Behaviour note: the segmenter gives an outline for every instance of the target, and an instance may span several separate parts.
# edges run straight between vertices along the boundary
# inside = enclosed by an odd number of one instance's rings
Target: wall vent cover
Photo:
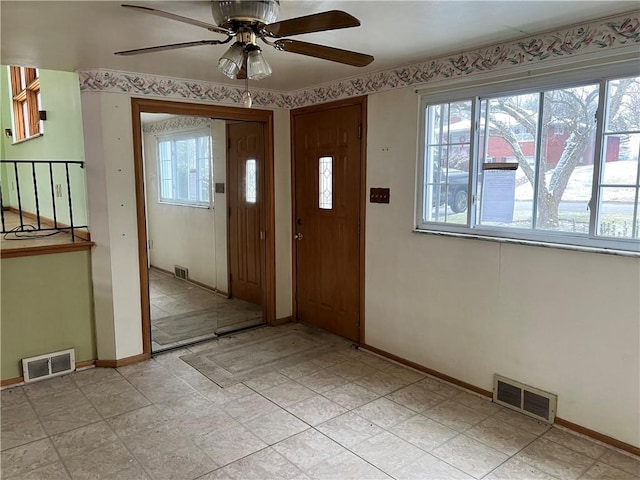
[[[73,348],[68,350],[60,351],[29,358],[22,359],[23,372],[24,382],[26,383],[61,375],[75,371],[75,353]]]
[[[187,268],[176,265],[174,267],[175,277],[179,279],[186,280],[188,280],[189,276],[188,275],[188,270]]]
[[[505,377],[495,374],[494,379],[493,398],[494,402],[515,410],[542,421],[549,423],[553,423],[556,413],[557,399],[557,395],[535,388]]]

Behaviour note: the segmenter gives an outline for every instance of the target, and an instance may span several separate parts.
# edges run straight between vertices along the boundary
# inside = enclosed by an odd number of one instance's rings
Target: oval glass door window
[[[319,208],[328,210],[332,209],[333,203],[333,158],[329,156],[325,157],[320,157],[319,162]]]

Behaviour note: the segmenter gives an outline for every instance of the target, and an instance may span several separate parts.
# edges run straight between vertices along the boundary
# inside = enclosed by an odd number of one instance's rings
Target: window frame
[[[320,155],[318,158],[318,208],[322,211],[330,211],[334,209],[334,178],[333,174],[334,162],[334,155]],[[325,176],[325,171],[329,171],[329,176]],[[329,192],[328,199],[324,192]]]
[[[244,161],[244,200],[246,204],[256,204],[258,200],[257,170],[257,158],[249,158]],[[251,175],[249,174],[251,169]]]
[[[469,98],[463,98],[454,97],[450,100],[442,102],[430,102],[421,106],[421,125],[420,129],[421,137],[421,151],[418,168],[419,173],[418,182],[418,207],[419,211],[416,217],[416,225],[420,225],[421,215],[421,207],[425,205],[424,188],[427,171],[424,167],[427,163],[425,158],[426,154],[426,131],[427,119],[426,110],[427,106],[441,104],[445,103],[452,104],[470,100]],[[477,137],[473,134],[474,130],[473,127],[470,132],[469,144],[470,156],[470,165],[473,158],[475,158],[477,146]],[[468,184],[467,192],[471,193],[468,197],[467,202],[467,220],[464,226],[469,225],[470,220],[469,213],[470,212],[469,203],[474,203],[472,197],[472,185]],[[438,225],[459,227],[463,224],[455,224],[447,222],[437,222],[429,221],[428,225]],[[471,122],[476,122],[476,105],[473,101],[471,104]],[[470,171],[468,182],[473,183],[473,171]],[[463,142],[448,142],[447,146],[458,144]],[[441,196],[441,191],[438,191],[438,196]],[[448,191],[445,195],[448,197]],[[448,182],[445,186],[449,186]]]
[[[596,227],[600,214],[599,190],[601,183],[603,129],[607,90],[606,81],[640,75],[640,70],[634,63],[622,63],[567,72],[533,75],[529,78],[479,83],[466,82],[450,88],[442,87],[415,91],[419,94],[418,127],[418,136],[414,230],[416,232],[477,238],[518,243],[539,244],[571,248],[590,248],[640,253],[640,240],[631,238],[617,238],[598,236]],[[575,234],[561,231],[525,229],[482,225],[477,221],[478,193],[478,160],[480,136],[480,105],[482,101],[494,97],[540,92],[557,89],[577,87],[597,83],[600,90],[599,101],[596,114],[598,121],[595,132],[596,137],[591,202],[595,211],[589,215],[589,234]],[[471,100],[472,114],[471,156],[468,189],[468,204],[466,222],[462,224],[424,221],[424,208],[426,164],[427,106]]]
[[[12,102],[13,143],[17,143],[41,136],[43,133],[43,123],[40,117],[40,110],[41,94],[39,73],[39,69],[31,67],[9,66],[9,83]],[[24,76],[24,89],[22,83],[23,74]],[[25,113],[24,106],[26,106],[26,116]]]
[[[214,181],[213,172],[213,140],[211,134],[210,128],[199,129],[160,134],[156,135],[156,152],[157,184],[158,204],[198,208],[211,209],[214,205],[214,199],[212,186]],[[175,192],[176,188],[174,183],[178,180],[175,177],[177,158],[174,158],[175,142],[181,140],[196,139],[196,154],[197,156],[197,138],[207,137],[209,142],[209,158],[207,159],[209,172],[208,201],[192,200],[194,201],[177,199]],[[173,193],[173,198],[162,197],[162,183],[164,178],[162,172],[162,161],[160,153],[160,143],[170,141],[171,143],[171,162]],[[199,165],[195,168],[200,168]]]

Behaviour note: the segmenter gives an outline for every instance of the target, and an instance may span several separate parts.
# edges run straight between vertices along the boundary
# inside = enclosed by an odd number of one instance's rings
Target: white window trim
[[[38,133],[20,140],[14,141],[10,144],[12,145],[16,145],[21,144],[33,139],[39,138],[44,136],[44,132],[39,132],[41,133]]]
[[[213,174],[213,145],[210,126],[206,128],[188,129],[171,132],[167,132],[155,135],[156,143],[156,154],[157,188],[158,204],[205,209],[214,209],[213,185],[214,181]],[[182,138],[194,138],[201,136],[208,136],[210,140],[210,147],[209,170],[210,174],[209,189],[209,202],[182,202],[178,200],[168,200],[162,198],[161,182],[162,182],[159,148],[159,143],[163,141],[174,140]]]
[[[595,238],[588,235],[577,235],[566,232],[512,229],[501,227],[494,229],[477,225],[472,228],[467,226],[476,215],[477,181],[477,168],[473,168],[469,177],[469,208],[467,208],[467,221],[465,225],[431,222],[424,224],[422,220],[422,210],[424,203],[424,170],[426,122],[424,113],[427,106],[442,103],[473,100],[477,97],[484,99],[494,96],[515,95],[537,89],[557,89],[601,82],[606,79],[639,76],[640,72],[637,62],[628,62],[612,65],[603,65],[578,69],[565,72],[538,75],[532,78],[460,86],[447,90],[440,88],[432,94],[429,89],[415,90],[419,94],[418,125],[418,139],[415,194],[415,211],[413,231],[417,232],[531,245],[551,246],[604,253],[615,253],[633,256],[640,256],[640,245],[637,239],[625,239]],[[478,128],[472,138],[470,148],[472,153],[471,164],[477,159]],[[602,131],[596,132],[596,151],[600,146]],[[598,158],[594,165],[595,174],[599,179],[600,162]],[[476,118],[475,111],[476,103],[473,101],[472,118]],[[600,97],[599,115],[604,99]],[[599,185],[593,184],[594,191]]]

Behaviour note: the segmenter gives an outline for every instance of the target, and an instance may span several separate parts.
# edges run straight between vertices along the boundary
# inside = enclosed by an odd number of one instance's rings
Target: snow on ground
[[[562,201],[590,201],[592,189],[593,165],[575,167],[562,197]],[[638,161],[618,161],[605,163],[603,184],[637,184],[637,177]],[[606,188],[605,201],[616,202],[635,202],[635,189],[629,188]],[[516,171],[516,185],[523,183],[516,188],[515,196],[516,200],[530,200],[534,197],[531,185],[525,178],[521,170]],[[546,174],[547,186],[551,178],[553,169]]]

